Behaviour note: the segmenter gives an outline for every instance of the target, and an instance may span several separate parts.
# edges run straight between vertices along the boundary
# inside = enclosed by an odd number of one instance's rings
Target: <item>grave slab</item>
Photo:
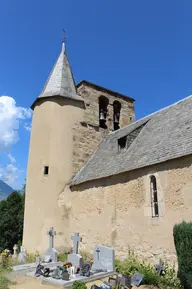
[[[99,245],[100,246],[95,247],[93,255],[94,255],[94,262],[92,266],[92,270],[100,270],[114,271],[115,269],[115,252],[113,248],[103,246]]]
[[[42,279],[42,284],[56,286],[54,287],[66,288],[70,288],[72,285],[74,281],[83,281],[87,283],[89,283],[93,281],[99,280],[106,277],[117,275],[118,274],[114,271],[110,271],[112,272],[103,272],[92,275],[90,277],[80,276],[75,276],[77,277],[69,280],[70,281],[66,281],[59,279],[60,280],[54,279],[50,277],[44,278],[46,277],[41,277]],[[33,273],[31,272],[26,275],[31,276],[32,276]]]
[[[35,271],[33,270],[37,267],[36,263],[27,263],[29,264],[24,264],[16,265],[12,267],[13,271]],[[49,263],[41,263],[44,267],[53,268],[58,266],[62,266],[64,264],[61,262],[53,262]]]

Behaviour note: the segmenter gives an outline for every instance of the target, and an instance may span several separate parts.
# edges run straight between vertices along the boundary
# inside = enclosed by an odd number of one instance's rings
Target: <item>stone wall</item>
[[[85,102],[85,107],[83,121],[77,122],[73,128],[74,153],[73,154],[73,175],[85,164],[98,147],[103,138],[105,138],[107,134],[113,131],[113,101],[118,100],[121,104],[120,127],[122,127],[129,123],[135,119],[134,108],[134,103],[129,98],[121,97],[117,97],[111,93],[103,92],[93,88],[86,85],[81,85],[78,89],[78,94],[82,96]],[[99,104],[98,99],[100,95],[106,96],[109,100],[107,120],[107,129],[99,128]]]
[[[120,127],[122,127],[126,125],[135,120],[134,106],[134,102],[127,97],[116,96],[116,93],[110,92],[112,93],[106,92],[104,92],[97,89],[88,85],[82,84],[82,85],[78,87],[78,94],[82,96],[85,102],[86,108],[85,112],[84,121],[89,124],[98,127],[99,125],[99,98],[100,96],[104,96],[108,98],[109,102],[108,107],[107,122],[107,126],[110,131],[114,130],[113,129],[113,102],[118,100],[121,104],[120,123]]]
[[[176,258],[173,237],[173,226],[183,220],[190,221],[192,217],[192,155],[139,170],[85,183],[70,189],[67,186],[64,191],[60,194],[58,204],[63,213],[63,219],[65,223],[65,239],[60,238],[59,243],[66,246],[70,246],[71,242],[70,237],[74,231],[79,232],[82,237],[82,242],[79,248],[91,251],[98,244],[112,246],[116,249],[116,254],[120,259],[126,256],[129,249],[134,250],[139,256],[147,258],[150,262],[158,262],[160,257],[167,260],[172,263],[176,262]],[[152,218],[150,183],[150,177],[152,174],[156,177],[157,183],[159,210],[159,217]]]
[[[95,127],[89,125],[85,123],[78,123],[74,126],[73,131],[73,135],[74,149],[72,163],[73,161],[73,177],[77,172],[88,160],[98,147],[101,141],[106,135],[109,132],[103,129],[99,129]]]

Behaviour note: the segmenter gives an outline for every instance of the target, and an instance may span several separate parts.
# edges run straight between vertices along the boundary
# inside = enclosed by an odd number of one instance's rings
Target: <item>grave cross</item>
[[[17,255],[17,252],[18,246],[15,244],[13,248],[14,254],[12,255]]]
[[[97,260],[99,260],[99,255],[100,251],[98,247],[96,250],[97,254]]]
[[[56,230],[55,232],[53,227],[52,226],[48,232],[49,238],[49,247],[51,250],[54,246],[54,237],[56,234]]]
[[[71,238],[73,241],[73,252],[74,254],[78,254],[78,247],[80,240],[81,242],[81,237],[78,235],[80,234],[75,232],[73,237]]]

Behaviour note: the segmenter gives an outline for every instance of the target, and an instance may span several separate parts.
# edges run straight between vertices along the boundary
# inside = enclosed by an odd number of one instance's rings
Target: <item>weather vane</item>
[[[63,28],[63,42],[66,43],[66,38],[67,40],[66,33],[66,32]]]

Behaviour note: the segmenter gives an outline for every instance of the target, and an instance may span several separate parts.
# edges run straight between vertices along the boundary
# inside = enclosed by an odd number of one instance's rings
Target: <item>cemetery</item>
[[[172,271],[162,263],[160,263],[152,267],[142,264],[135,259],[134,255],[130,258],[128,262],[126,260],[118,263],[115,259],[115,252],[113,248],[100,245],[95,246],[93,253],[93,258],[89,258],[88,260],[84,260],[79,251],[79,249],[82,239],[78,232],[75,232],[71,239],[73,247],[72,253],[67,254],[67,260],[64,262],[58,260],[59,255],[57,251],[54,247],[54,238],[56,237],[56,233],[53,227],[47,232],[49,244],[42,257],[36,253],[35,262],[30,263],[27,257],[27,254],[24,247],[20,246],[20,251],[18,254],[18,246],[14,244],[12,256],[9,251],[5,250],[4,254],[11,262],[12,274],[21,274],[27,277],[40,280],[42,285],[63,288],[70,288],[74,286],[80,286],[81,284],[85,284],[87,288],[96,289],[114,289],[119,288],[124,289],[128,288],[139,287],[144,284],[151,284],[155,285],[159,288],[158,280],[162,280],[166,283],[166,273],[173,279],[169,283],[175,285],[171,288],[181,288],[179,281],[176,277],[176,272]],[[150,278],[155,279],[149,283]],[[135,266],[138,270],[134,270]]]

